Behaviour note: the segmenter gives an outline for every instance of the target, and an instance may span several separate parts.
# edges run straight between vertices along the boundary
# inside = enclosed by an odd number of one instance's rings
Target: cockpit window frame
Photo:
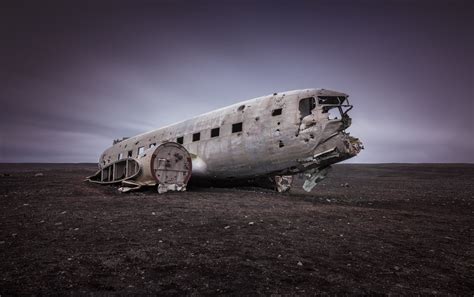
[[[308,98],[303,98],[299,100],[298,105],[298,109],[300,116],[301,119],[311,114],[311,113],[317,106],[315,97],[306,97]]]

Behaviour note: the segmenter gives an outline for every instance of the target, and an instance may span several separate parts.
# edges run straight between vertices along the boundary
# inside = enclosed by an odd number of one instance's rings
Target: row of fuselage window
[[[232,133],[237,133],[242,131],[243,129],[243,124],[244,123],[240,122],[238,123],[232,124]],[[218,127],[210,130],[210,138],[214,138],[219,136],[220,134],[220,128]],[[197,132],[192,134],[192,142],[195,142],[200,141],[201,137],[201,132]],[[282,114],[282,108],[280,108],[272,110],[272,116],[278,116]],[[176,138],[176,142],[182,145],[184,142],[184,136],[181,136]],[[145,147],[143,146],[138,148],[137,152],[137,156],[141,154],[145,151]],[[133,156],[133,151],[131,150],[127,152],[127,157],[130,157],[129,158]],[[118,160],[120,160],[124,157],[122,152],[118,156]],[[156,143],[149,144],[149,148],[156,146]]]
[[[243,125],[241,121],[240,123],[232,124],[232,133],[235,133],[243,131],[242,130]],[[210,130],[210,138],[214,138],[219,136],[220,134],[220,128],[218,127]],[[197,132],[192,134],[192,142],[200,141],[201,137],[201,132]],[[184,143],[184,136],[180,136],[182,137],[178,137],[176,140],[177,143],[182,144]]]
[[[242,131],[243,129],[243,123],[241,122],[232,125],[232,133],[237,133]],[[210,130],[210,137],[213,138],[218,137],[220,134],[220,128],[218,127]],[[197,132],[192,134],[192,142],[195,142],[200,141],[201,136],[201,132]],[[184,136],[181,136],[176,138],[176,142],[180,144],[184,144]],[[138,148],[137,152],[137,156],[141,154],[145,151],[145,147],[143,146]],[[133,150],[131,150],[127,152],[127,157],[130,157],[129,158],[133,156]],[[122,160],[124,156],[121,152],[118,156],[118,160]],[[153,143],[149,145],[149,148],[155,147],[157,143]]]

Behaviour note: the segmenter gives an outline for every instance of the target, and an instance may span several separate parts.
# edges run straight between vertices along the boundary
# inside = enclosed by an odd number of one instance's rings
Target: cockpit
[[[349,104],[348,97],[344,96],[318,96],[318,104],[322,109],[322,113],[329,113],[329,119],[337,119],[338,116],[342,119],[347,113],[349,111],[354,107]],[[335,116],[335,118],[331,118],[331,116]]]
[[[342,130],[350,126],[350,119],[347,113],[354,107],[348,103],[348,96],[317,96],[301,99],[299,102],[300,122],[301,121],[300,131],[310,127],[323,120],[330,121],[338,121],[342,122]]]

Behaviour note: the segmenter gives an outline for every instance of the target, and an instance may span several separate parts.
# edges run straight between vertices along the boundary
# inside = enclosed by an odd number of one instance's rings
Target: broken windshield
[[[342,105],[346,99],[346,97],[342,96],[318,96],[318,104],[321,105]]]
[[[347,97],[343,96],[318,96],[318,103],[322,108],[323,113],[330,113],[329,119],[336,119],[344,116],[348,111],[352,109],[352,105],[349,104]]]

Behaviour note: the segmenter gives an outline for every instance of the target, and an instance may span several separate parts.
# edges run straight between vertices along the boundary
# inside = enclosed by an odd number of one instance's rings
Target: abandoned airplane
[[[359,140],[349,135],[345,130],[352,124],[348,112],[353,108],[349,103],[347,94],[323,89],[305,89],[278,93],[245,101],[204,114],[185,121],[132,137],[114,141],[113,145],[104,151],[99,160],[99,170],[87,179],[92,182],[103,184],[122,183],[120,190],[124,192],[147,186],[157,186],[159,194],[168,191],[184,191],[191,177],[193,181],[224,182],[265,179],[271,181],[277,191],[283,192],[290,189],[294,175],[300,173],[305,175],[304,190],[311,191],[317,183],[326,176],[330,165],[350,158],[358,154],[363,147]]]

